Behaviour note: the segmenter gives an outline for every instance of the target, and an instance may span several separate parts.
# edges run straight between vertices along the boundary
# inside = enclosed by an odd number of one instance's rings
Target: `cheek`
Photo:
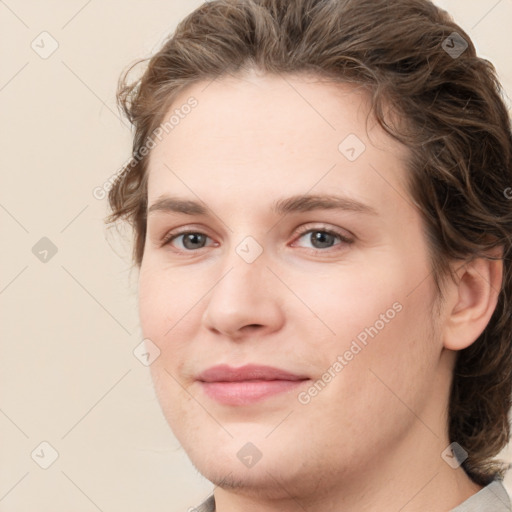
[[[184,414],[191,398],[185,390],[189,384],[189,374],[184,371],[184,366],[197,358],[198,355],[191,347],[201,324],[202,310],[200,302],[206,291],[196,286],[192,279],[172,269],[163,269],[155,265],[150,265],[148,259],[148,265],[141,267],[139,279],[139,293],[138,302],[140,323],[143,337],[148,338],[159,348],[160,354],[149,367],[159,401],[170,420],[180,409]]]
[[[336,341],[329,345],[328,354],[317,360],[318,367],[325,371],[330,367],[335,376],[312,401],[319,412],[328,408],[337,419],[333,423],[354,430],[353,435],[363,435],[376,442],[385,431],[390,435],[399,427],[403,429],[413,418],[408,407],[419,412],[428,400],[429,389],[435,377],[436,367],[441,348],[434,336],[431,317],[432,312],[428,305],[433,290],[427,281],[411,294],[410,287],[404,286],[391,290],[385,286],[367,295],[365,301],[357,296],[351,301],[345,301],[338,314]],[[316,377],[323,380],[325,373]]]
[[[174,341],[180,339],[186,339],[182,332],[184,326],[189,325],[191,315],[195,314],[192,305],[198,299],[190,298],[191,293],[184,293],[179,282],[172,279],[173,273],[157,269],[147,261],[146,266],[142,265],[139,277],[138,296],[138,303],[140,323],[143,337],[151,340],[160,349],[160,354],[149,367],[156,394],[161,407],[170,425],[179,424],[179,419],[184,416],[190,405],[191,398],[180,385],[181,379],[179,368],[188,355],[184,353],[188,344]]]
[[[427,263],[422,259],[403,258],[404,253],[381,257],[360,267],[352,266],[349,272],[344,269],[316,281],[303,281],[301,287],[297,288],[297,294],[307,298],[308,305],[331,331],[324,329],[318,319],[314,320],[326,335],[318,337],[310,336],[310,343],[315,345],[314,350],[310,351],[310,359],[317,372],[316,378],[321,378],[329,370],[336,376],[325,395],[325,406],[329,401],[354,400],[355,411],[360,403],[369,404],[377,409],[384,404],[390,405],[397,401],[391,390],[398,392],[405,398],[418,399],[417,395],[433,373],[441,348],[433,337],[431,301],[435,293],[432,279],[425,279],[429,274]],[[299,325],[305,322],[297,317]]]
[[[298,424],[300,420],[317,432],[317,438],[330,438],[333,449],[345,454],[348,460],[357,461],[361,452],[375,453],[388,449],[392,449],[414,424],[416,420],[415,413],[427,420],[422,412],[428,406],[431,386],[436,377],[435,370],[438,356],[431,341],[419,301],[404,300],[400,311],[383,327],[379,323],[375,331],[370,329],[373,316],[358,312],[359,318],[347,328],[367,334],[366,344],[361,343],[356,336],[343,336],[341,323],[337,344],[328,347],[328,353],[317,355],[319,351],[310,353],[319,371],[313,384],[300,398],[296,418]],[[365,315],[368,320],[366,326],[368,330],[360,330],[358,325]],[[356,442],[347,444],[347,440],[361,440],[361,445]],[[352,320],[346,315],[346,325]]]
[[[309,324],[319,327],[315,330],[323,335],[312,339],[328,350],[329,345],[338,350],[358,336],[363,341],[373,339],[374,335],[390,330],[389,326],[394,323],[397,328],[409,315],[416,316],[415,322],[420,321],[419,313],[425,311],[425,302],[430,291],[428,282],[421,284],[417,276],[428,274],[421,261],[409,261],[400,254],[390,254],[378,253],[369,260],[361,261],[354,265],[333,267],[327,272],[298,276],[290,274],[286,277],[293,286],[293,291],[303,301],[290,301],[290,314],[289,321],[302,325],[307,317]],[[413,291],[419,283],[418,289]],[[404,308],[408,313],[403,313]]]
[[[161,295],[164,289],[161,282],[158,278],[160,273],[155,270],[148,262],[148,253],[147,249],[140,270],[138,284],[138,300],[139,316],[143,332],[145,337],[149,337],[149,330],[154,331],[154,324],[157,319],[161,321],[162,317],[160,310],[162,303]]]
[[[138,303],[140,323],[144,336],[153,340],[158,346],[165,344],[165,340],[170,340],[174,331],[180,327],[180,319],[188,319],[188,314],[193,313],[192,306],[200,298],[200,291],[193,292],[194,288],[191,284],[179,280],[175,271],[163,269],[149,263],[141,266],[138,289]]]

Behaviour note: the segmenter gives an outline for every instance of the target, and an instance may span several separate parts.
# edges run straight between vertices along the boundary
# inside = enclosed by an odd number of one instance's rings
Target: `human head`
[[[440,305],[445,284],[450,277],[450,262],[478,258],[501,246],[503,250],[503,280],[496,309],[487,327],[474,343],[458,353],[451,392],[448,417],[450,439],[465,447],[469,455],[463,466],[475,482],[487,482],[499,468],[491,460],[509,440],[508,412],[510,408],[512,362],[510,300],[512,289],[511,255],[512,203],[503,192],[512,184],[512,142],[507,111],[499,94],[499,85],[492,64],[478,57],[468,35],[441,10],[424,0],[403,0],[392,2],[363,0],[327,1],[301,0],[290,2],[273,0],[247,1],[218,0],[204,4],[179,24],[174,34],[151,60],[142,78],[129,84],[125,75],[119,91],[120,104],[135,127],[133,158],[108,195],[113,212],[108,221],[125,218],[135,229],[134,262],[138,267],[142,264],[146,238],[149,144],[179,94],[198,83],[226,77],[252,67],[266,73],[287,76],[305,73],[365,91],[372,102],[373,114],[386,133],[408,148],[407,166],[410,197],[422,213],[432,272]],[[469,46],[455,58],[442,45],[455,31]]]

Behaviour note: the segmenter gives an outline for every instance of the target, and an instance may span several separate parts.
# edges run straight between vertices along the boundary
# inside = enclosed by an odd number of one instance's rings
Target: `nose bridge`
[[[226,257],[223,267],[222,278],[212,291],[212,299],[214,295],[228,306],[235,304],[240,301],[256,304],[259,300],[259,296],[264,290],[268,272],[266,257],[263,253],[263,249],[260,244],[253,239],[249,241],[247,236],[244,240],[230,250],[230,254]]]
[[[221,276],[214,286],[207,300],[206,309],[204,313],[204,320],[207,326],[225,334],[234,335],[239,330],[248,325],[275,326],[279,323],[281,314],[279,306],[279,301],[273,291],[278,289],[270,285],[268,279],[275,278],[267,268],[268,261],[261,245],[251,237],[247,237],[230,250],[230,254],[224,258]]]

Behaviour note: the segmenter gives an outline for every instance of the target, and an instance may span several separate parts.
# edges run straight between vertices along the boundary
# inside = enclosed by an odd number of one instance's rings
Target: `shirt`
[[[510,498],[501,481],[502,480],[496,479],[451,511],[452,512],[512,512],[512,507]],[[214,496],[210,495],[203,503],[193,510],[196,512],[216,512]]]

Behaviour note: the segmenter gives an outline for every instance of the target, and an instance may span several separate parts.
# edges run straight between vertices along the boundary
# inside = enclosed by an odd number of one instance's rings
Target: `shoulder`
[[[450,512],[512,512],[511,499],[501,480],[497,479],[490,483],[463,503]]]
[[[191,508],[191,512],[215,512],[215,502],[214,497],[213,495],[209,496],[206,500],[196,507],[192,509]]]

